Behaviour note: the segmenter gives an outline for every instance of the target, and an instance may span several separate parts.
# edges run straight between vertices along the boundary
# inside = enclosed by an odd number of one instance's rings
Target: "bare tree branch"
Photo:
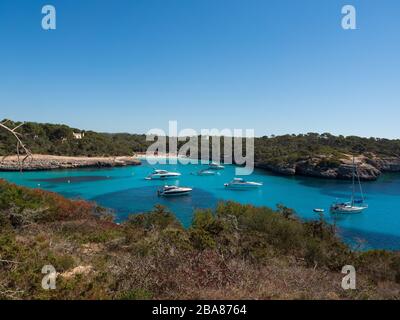
[[[16,299],[20,299],[21,295],[25,292],[22,290],[16,289],[12,290],[8,289],[4,284],[0,283],[0,299],[2,299],[2,297],[6,297],[8,299],[12,299],[12,300]]]
[[[20,127],[24,125],[24,123],[22,123],[13,128],[7,126],[7,122],[9,122],[9,120],[4,120],[6,121],[0,122],[0,128],[2,128],[12,134],[17,141],[16,148],[17,157],[19,166],[22,172],[23,164],[27,159],[32,157],[32,153],[31,152],[25,145],[20,138],[21,134],[17,131]],[[21,162],[21,156],[24,155],[24,156]],[[3,160],[7,157],[6,156],[1,159]],[[21,154],[20,150],[24,152]]]
[[[10,260],[0,259],[0,262],[5,263],[14,264],[18,264],[21,262]]]

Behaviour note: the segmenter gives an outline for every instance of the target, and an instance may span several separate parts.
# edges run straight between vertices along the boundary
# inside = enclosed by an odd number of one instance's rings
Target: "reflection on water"
[[[328,180],[309,177],[296,177],[300,184],[304,186],[318,189],[324,194],[333,196],[337,195],[339,198],[348,197],[351,192],[351,182],[342,180]],[[384,194],[392,196],[400,196],[400,181],[399,174],[392,174],[384,174],[376,181],[371,181],[361,182],[363,191],[366,194]],[[348,193],[345,195],[346,189]]]
[[[118,221],[125,220],[129,214],[146,212],[150,210],[149,203],[152,207],[156,204],[163,205],[175,213],[182,223],[186,226],[190,225],[192,219],[193,211],[197,209],[214,208],[219,200],[212,195],[212,194],[201,189],[197,188],[189,195],[174,197],[161,197],[157,195],[158,186],[151,186],[147,187],[126,189],[116,192],[107,193],[90,199],[102,206],[112,208],[118,213],[117,219]]]
[[[392,235],[381,233],[373,232],[369,232],[357,229],[343,228],[339,228],[338,232],[341,237],[347,240],[348,244],[355,249],[365,250],[377,248],[384,248],[390,250],[399,250],[400,246],[400,237]]]

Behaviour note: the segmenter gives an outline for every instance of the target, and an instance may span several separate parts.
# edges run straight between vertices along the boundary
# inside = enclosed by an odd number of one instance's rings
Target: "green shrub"
[[[152,299],[153,295],[152,293],[144,289],[143,289],[137,288],[139,289],[134,289],[129,291],[123,292],[123,293],[119,295],[118,299],[123,300],[147,300]]]
[[[210,248],[215,248],[216,246],[216,242],[215,240],[210,233],[203,229],[196,228],[193,228],[189,229],[189,237],[193,247],[199,250],[204,250]]]

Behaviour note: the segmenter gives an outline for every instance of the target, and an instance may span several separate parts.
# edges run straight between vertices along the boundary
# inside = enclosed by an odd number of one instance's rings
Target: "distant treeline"
[[[27,122],[18,130],[23,141],[33,154],[39,154],[63,155],[68,156],[107,156],[130,155],[136,152],[144,152],[152,142],[146,142],[145,135],[141,135],[121,133],[115,134],[103,133],[99,133],[92,131],[85,131],[58,124],[46,124]],[[0,155],[4,155],[15,154],[16,144],[14,137],[7,132],[0,130]],[[76,139],[73,133],[84,133],[83,139]],[[11,127],[19,123],[10,121],[6,123]]]
[[[284,162],[291,163],[314,156],[320,156],[322,155],[329,156],[330,165],[335,166],[336,162],[345,155],[355,155],[396,157],[400,157],[400,139],[394,140],[378,138],[365,138],[354,136],[337,136],[327,133],[322,134],[314,133],[308,133],[306,134],[277,136],[257,138],[255,142],[255,157],[256,161],[266,162],[276,164]]]
[[[26,122],[19,130],[25,143],[33,153],[78,156],[107,156],[130,155],[136,152],[145,152],[153,142],[147,141],[145,135],[122,133],[113,134],[90,131],[84,131],[63,125]],[[332,162],[346,154],[375,154],[379,156],[389,156],[400,157],[400,140],[395,140],[375,138],[364,138],[353,136],[335,136],[328,133],[320,134],[312,133],[298,135],[266,136],[255,139],[255,160],[274,164],[282,162],[293,162],[316,155],[329,155]],[[0,155],[15,154],[15,139],[8,132],[0,130]],[[73,133],[85,133],[81,140],[74,137]],[[19,123],[8,121],[10,127]],[[179,145],[185,143],[180,141]]]

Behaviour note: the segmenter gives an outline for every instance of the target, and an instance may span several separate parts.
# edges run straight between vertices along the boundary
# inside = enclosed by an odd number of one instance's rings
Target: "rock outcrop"
[[[260,162],[255,164],[257,168],[266,169],[279,174],[288,175],[299,175],[308,176],[331,179],[352,179],[352,175],[353,167],[351,157],[346,157],[335,163],[326,164],[325,160],[329,158],[325,156],[316,156],[294,162],[274,164]],[[400,158],[392,157],[384,157],[384,158],[375,156],[371,157],[359,156],[355,160],[357,165],[357,169],[360,179],[366,181],[373,181],[379,178],[380,175],[385,172],[400,172]]]
[[[22,163],[22,168],[21,167],[16,156],[11,156],[0,160],[0,171],[17,171],[21,170],[26,171],[33,171],[48,170],[63,169],[86,168],[91,168],[118,167],[130,165],[139,165],[141,161],[133,157],[75,157],[54,156],[46,155],[33,155],[32,158],[28,159]]]
[[[367,158],[366,161],[367,163],[379,169],[380,171],[385,172],[400,172],[400,158],[394,157],[384,157],[380,158],[376,157],[371,158],[373,159]]]
[[[259,163],[254,164],[256,168],[265,169],[273,172],[278,174],[287,175],[295,175],[296,173],[296,165],[294,164],[285,163],[279,164],[271,164],[259,162]]]

